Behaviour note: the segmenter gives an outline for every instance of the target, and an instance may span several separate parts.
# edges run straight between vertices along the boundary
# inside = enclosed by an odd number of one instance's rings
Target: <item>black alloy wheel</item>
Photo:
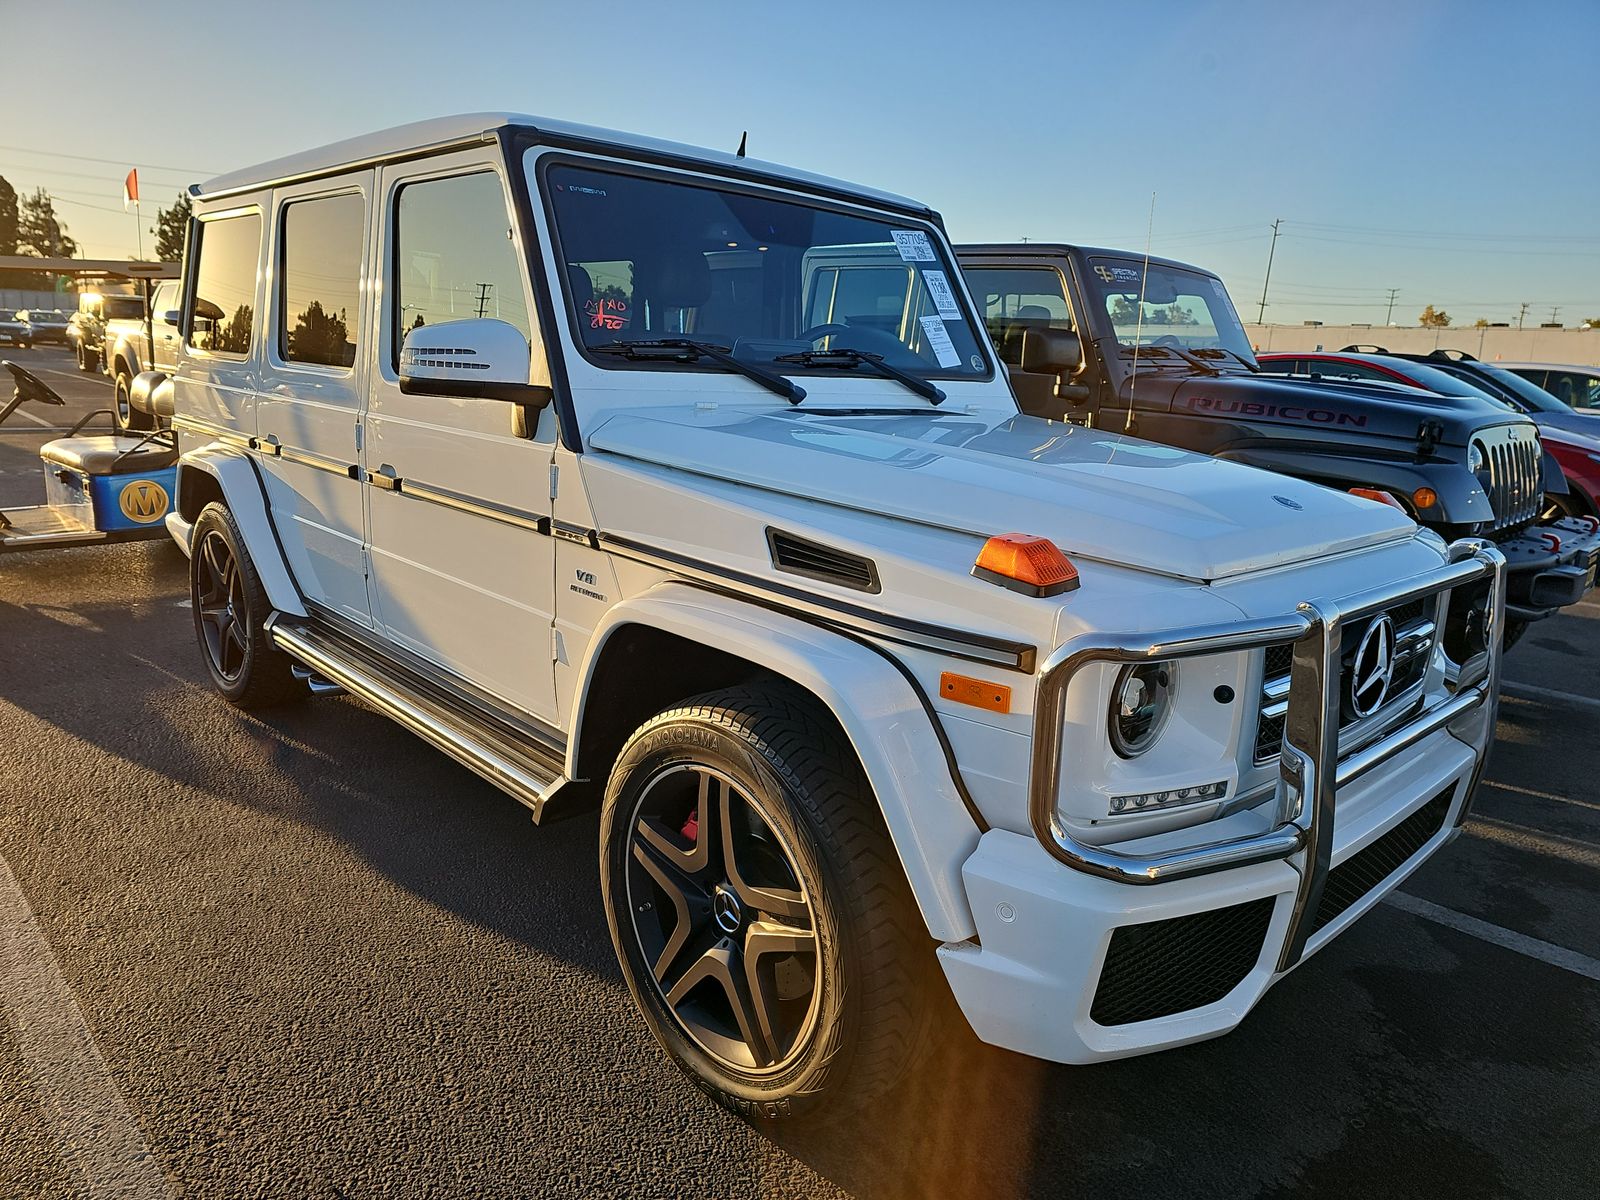
[[[686,1035],[714,1059],[743,1072],[781,1071],[805,1041],[817,1016],[819,975],[817,918],[789,850],[756,800],[729,776],[701,763],[679,763],[664,768],[644,784],[632,814],[627,885],[631,923],[660,997]]]
[[[197,589],[195,604],[203,642],[214,673],[225,682],[236,683],[243,673],[249,656],[251,635],[247,620],[240,619],[248,611],[243,596],[243,581],[231,547],[220,530],[207,531],[195,549]]]

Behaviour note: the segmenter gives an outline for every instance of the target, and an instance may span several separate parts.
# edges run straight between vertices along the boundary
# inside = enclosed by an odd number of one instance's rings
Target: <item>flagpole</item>
[[[140,202],[136,199],[134,202],[134,209],[136,217],[136,234],[138,250],[137,253],[137,258],[142,260],[142,219],[140,207]]]

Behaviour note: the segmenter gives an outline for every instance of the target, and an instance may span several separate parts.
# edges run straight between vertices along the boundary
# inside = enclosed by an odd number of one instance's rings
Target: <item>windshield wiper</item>
[[[1170,354],[1184,361],[1209,375],[1217,375],[1221,373],[1184,348],[1164,345],[1144,344],[1137,346],[1129,346],[1123,343],[1122,350],[1131,356],[1136,357],[1148,354]]]
[[[1196,348],[1191,351],[1196,357],[1220,357],[1227,356],[1236,360],[1253,373],[1261,373],[1260,367],[1243,356],[1225,347],[1211,347],[1207,348]]]
[[[861,351],[851,348],[838,348],[829,350],[811,350],[774,357],[775,362],[795,363],[808,367],[822,367],[851,368],[864,365],[897,382],[927,399],[937,407],[946,397],[943,391],[929,381],[906,372],[884,361],[881,355]]]
[[[617,341],[589,348],[596,353],[617,355],[632,361],[652,361],[690,363],[706,358],[745,376],[768,390],[784,397],[792,404],[799,404],[806,396],[805,390],[791,380],[738,359],[729,352],[729,348],[691,339],[676,338]]]

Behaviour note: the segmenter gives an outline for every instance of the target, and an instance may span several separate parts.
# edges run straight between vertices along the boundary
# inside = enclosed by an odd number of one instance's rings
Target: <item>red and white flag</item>
[[[129,171],[124,183],[123,194],[123,203],[125,212],[130,205],[137,205],[139,201],[137,170],[136,168]]]

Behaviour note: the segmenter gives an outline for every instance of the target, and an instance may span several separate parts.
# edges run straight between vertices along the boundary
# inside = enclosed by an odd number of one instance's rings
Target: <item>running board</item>
[[[274,644],[326,683],[359,697],[530,808],[536,824],[543,819],[548,802],[565,780],[563,754],[554,746],[521,744],[484,715],[475,713],[411,673],[366,652],[338,634],[315,625],[285,622],[278,613],[267,621],[267,631]]]
[[[304,683],[313,696],[343,694],[345,689],[319,675],[303,664],[295,662],[290,669],[294,677]]]

